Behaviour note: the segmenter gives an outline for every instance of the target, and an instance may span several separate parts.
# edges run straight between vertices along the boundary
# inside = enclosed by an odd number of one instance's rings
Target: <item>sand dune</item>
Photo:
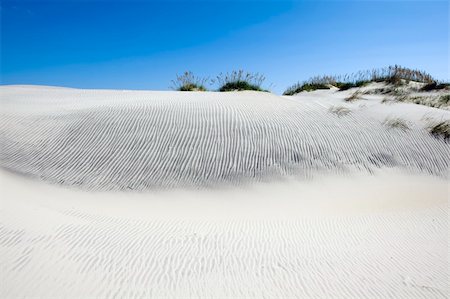
[[[0,298],[7,298],[392,298],[448,298],[450,287],[448,283],[448,215],[450,143],[430,135],[426,128],[430,122],[450,119],[449,111],[411,104],[382,104],[379,95],[366,95],[364,100],[344,102],[351,92],[319,91],[288,97],[253,92],[223,93],[92,90],[30,86],[1,86],[0,152]],[[409,125],[407,130],[386,126],[385,120],[401,118]]]
[[[239,184],[249,180],[260,181],[291,174],[306,178],[321,172],[347,173],[350,169],[370,172],[381,167],[395,167],[414,172],[424,172],[440,176],[448,176],[450,145],[431,136],[425,129],[426,124],[415,121],[408,132],[386,128],[381,121],[388,117],[412,115],[438,119],[449,118],[450,112],[411,104],[397,104],[397,114],[391,105],[384,105],[373,101],[370,107],[351,106],[351,113],[341,117],[328,110],[334,104],[295,97],[280,97],[267,93],[251,92],[229,93],[196,92],[192,93],[64,89],[66,88],[14,87],[2,87],[2,117],[0,122],[1,164],[3,168],[55,183],[93,190],[142,190],[159,188],[215,186],[219,184]],[[336,104],[343,105],[329,94],[318,93],[318,98],[333,98]]]

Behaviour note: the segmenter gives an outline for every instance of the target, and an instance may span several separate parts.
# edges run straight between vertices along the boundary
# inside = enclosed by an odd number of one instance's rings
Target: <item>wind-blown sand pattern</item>
[[[1,147],[0,200],[0,298],[374,298],[449,298],[448,228],[449,170],[450,143],[430,135],[426,128],[430,122],[449,119],[449,111],[411,104],[381,104],[381,97],[370,95],[364,100],[348,103],[342,100],[352,92],[319,91],[286,98],[264,93],[194,93],[88,90],[27,86],[2,86],[1,93],[0,142]],[[386,126],[386,119],[402,118],[410,129],[405,130]]]
[[[90,193],[77,192],[31,181],[24,182],[16,177],[1,176],[3,194],[0,225],[1,273],[0,293],[2,298],[34,297],[83,298],[364,298],[448,298],[448,186],[446,181],[425,177],[382,175],[374,178],[357,178],[304,183],[269,184],[250,190],[199,193],[183,191],[171,194]]]
[[[389,130],[367,109],[354,109],[344,117],[330,113],[328,106],[316,101],[300,101],[267,93],[155,92],[62,89],[35,87],[2,87],[2,117],[0,122],[1,166],[7,169],[55,183],[93,190],[141,190],[184,186],[195,187],[213,186],[219,183],[239,184],[247,180],[257,181],[287,174],[309,177],[315,173],[324,171],[341,173],[353,169],[369,171],[382,167],[397,167],[408,171],[428,173],[447,177],[449,164],[450,145],[429,135],[422,125],[414,125],[411,131]],[[416,105],[398,104],[408,109],[408,113],[431,114],[449,118],[450,112]],[[392,115],[392,108],[378,103],[379,112],[386,117]]]

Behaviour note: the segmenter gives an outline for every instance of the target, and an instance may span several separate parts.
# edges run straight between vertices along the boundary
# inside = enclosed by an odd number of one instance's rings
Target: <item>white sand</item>
[[[216,93],[212,92],[163,92],[141,91],[86,90],[24,86],[1,86],[0,143],[2,147],[0,158],[2,168],[55,183],[91,190],[149,190],[178,187],[201,188],[227,184],[238,185],[248,181],[265,181],[291,174],[307,179],[323,172],[343,175],[355,170],[370,173],[381,167],[393,167],[416,173],[427,173],[447,177],[450,164],[450,145],[431,136],[426,129],[429,119],[450,119],[450,112],[414,104],[381,105],[379,98],[347,104],[342,101],[346,94],[331,91],[311,93],[293,97],[280,97],[269,93],[253,92]],[[396,129],[390,129],[383,125],[384,119],[400,117],[409,121],[411,129],[407,132]],[[330,112],[329,107],[346,105],[352,113],[340,117]]]
[[[35,297],[80,298],[102,297],[218,298],[445,298],[448,294],[448,182],[443,179],[382,173],[372,177],[324,178],[317,182],[301,182],[289,181],[221,191],[170,191],[140,194],[118,193],[90,193],[65,189],[21,178],[3,172],[1,178],[2,197],[0,215],[1,277],[0,292],[1,298]]]
[[[450,144],[429,135],[425,128],[429,119],[447,119],[450,112],[412,104],[383,105],[376,95],[364,101],[344,103],[345,92],[321,91],[289,97],[255,93],[191,93],[119,91],[96,91],[28,86],[0,87],[2,104],[0,124],[1,163],[0,184],[0,298],[40,297],[45,298],[444,298],[449,297],[448,238],[449,162]],[[386,117],[402,117],[411,124],[408,133],[387,128],[382,124]],[[339,117],[329,112],[329,107],[341,105],[351,109],[351,114]],[[129,190],[128,186],[144,192],[107,192],[103,190]]]

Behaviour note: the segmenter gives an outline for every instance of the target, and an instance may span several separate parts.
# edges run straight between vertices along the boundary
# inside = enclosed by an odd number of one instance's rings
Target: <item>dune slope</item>
[[[347,115],[340,115],[329,111],[331,104],[284,97],[258,92],[225,93],[197,92],[165,92],[86,90],[17,86],[5,86],[1,88],[2,116],[0,120],[1,167],[51,182],[93,190],[139,190],[186,186],[196,187],[213,186],[220,183],[237,184],[247,180],[264,180],[287,174],[309,177],[318,172],[344,173],[350,170],[371,171],[381,167],[395,167],[410,171],[446,176],[449,165],[450,145],[433,137],[425,129],[426,124],[415,121],[407,131],[387,128],[379,116],[392,116],[392,106],[380,104],[362,108],[355,105]],[[403,111],[396,114],[449,119],[450,112],[412,104],[401,104]]]

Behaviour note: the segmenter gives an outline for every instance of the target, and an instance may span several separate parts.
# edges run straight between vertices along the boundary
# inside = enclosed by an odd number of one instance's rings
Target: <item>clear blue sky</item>
[[[218,73],[242,68],[246,70],[264,73],[273,91],[280,93],[289,85],[314,75],[344,73],[396,64],[425,70],[441,80],[449,80],[449,1],[256,1],[149,1],[15,1],[1,0],[1,84],[38,84],[90,88],[145,89],[166,90],[177,73],[190,70],[201,76],[213,76]]]

